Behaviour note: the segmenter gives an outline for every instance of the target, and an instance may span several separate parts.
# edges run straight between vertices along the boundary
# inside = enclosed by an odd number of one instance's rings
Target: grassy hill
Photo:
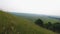
[[[0,10],[0,34],[57,34],[53,32],[43,28],[36,25],[30,21],[21,17],[18,17],[8,13],[4,12]]]

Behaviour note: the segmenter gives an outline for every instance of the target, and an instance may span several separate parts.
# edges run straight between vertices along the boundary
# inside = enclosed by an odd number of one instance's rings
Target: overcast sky
[[[0,0],[0,9],[1,9],[12,12],[15,12],[22,13],[20,12],[24,13],[28,13],[39,14],[52,15],[60,16],[60,0]]]

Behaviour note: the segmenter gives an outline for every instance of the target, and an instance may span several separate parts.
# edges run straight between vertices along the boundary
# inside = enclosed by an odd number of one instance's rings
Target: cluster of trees
[[[56,32],[60,33],[60,23],[59,22],[55,23],[53,23],[49,22],[44,24],[44,22],[40,19],[39,19],[35,21],[35,24],[42,27],[53,31]]]

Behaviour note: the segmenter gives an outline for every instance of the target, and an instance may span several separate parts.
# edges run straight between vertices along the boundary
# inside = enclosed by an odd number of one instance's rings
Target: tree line
[[[50,22],[44,24],[44,23],[41,19],[37,19],[35,22],[36,25],[40,26],[49,30],[53,30],[52,31],[60,33],[60,23],[58,22],[54,23]]]

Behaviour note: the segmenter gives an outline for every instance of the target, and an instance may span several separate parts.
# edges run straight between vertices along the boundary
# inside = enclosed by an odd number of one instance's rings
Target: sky
[[[23,13],[29,13],[38,14],[51,15],[60,16],[60,0],[0,0],[0,10],[4,10],[8,12],[12,12]]]

